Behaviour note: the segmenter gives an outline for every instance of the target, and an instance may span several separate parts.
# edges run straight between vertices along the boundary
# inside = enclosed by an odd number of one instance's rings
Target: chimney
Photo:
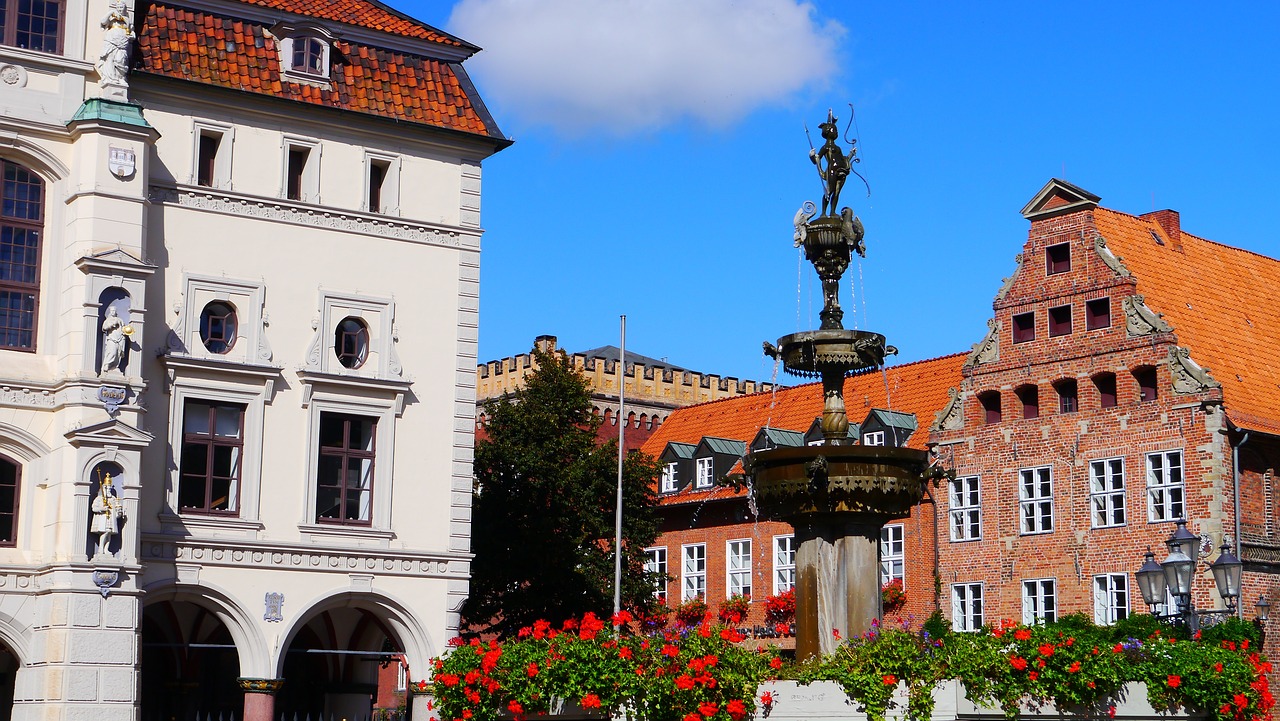
[[[1171,248],[1176,251],[1182,252],[1180,221],[1180,215],[1178,211],[1166,209],[1141,215],[1142,219],[1153,221],[1159,225],[1169,239]]]
[[[556,350],[557,346],[557,337],[553,335],[540,335],[535,338],[535,347],[539,350],[545,352],[552,352]]]

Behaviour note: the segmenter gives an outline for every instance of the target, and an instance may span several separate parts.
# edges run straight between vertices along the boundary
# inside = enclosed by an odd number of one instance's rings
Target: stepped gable
[[[366,0],[261,0],[252,4],[323,20],[354,24],[415,39],[423,54],[410,53],[338,38],[332,42],[329,78],[296,82],[282,74],[279,39],[271,32],[272,23],[204,9],[188,9],[165,2],[148,3],[142,12],[134,74],[149,74],[227,88],[233,90],[485,136],[507,144],[457,60],[443,59],[469,55],[475,48]],[[445,51],[440,58],[429,56],[433,46]]]
[[[823,400],[820,382],[793,387],[704,403],[675,410],[644,444],[642,451],[652,457],[657,458],[669,442],[696,444],[706,436],[750,442],[764,425],[804,433],[822,412]],[[886,373],[872,372],[846,378],[845,399],[851,423],[860,423],[872,408],[888,408],[901,413],[914,414],[922,427],[927,427],[937,413],[949,400],[948,390],[960,385],[962,364],[966,354],[959,353],[886,368]],[[708,490],[686,489],[659,497],[660,505],[700,502],[744,496],[747,492],[719,487]],[[924,449],[928,433],[914,433],[907,446]]]
[[[1196,237],[1180,229],[1177,213],[1165,210],[1139,217],[1099,207],[1094,212],[1097,229],[1138,281],[1137,287],[1149,308],[1164,315],[1181,345],[1189,349],[1191,358],[1222,384],[1226,413],[1235,425],[1280,435],[1280,363],[1271,358],[1270,350],[1280,345],[1280,320],[1273,311],[1280,303],[1280,260]]]

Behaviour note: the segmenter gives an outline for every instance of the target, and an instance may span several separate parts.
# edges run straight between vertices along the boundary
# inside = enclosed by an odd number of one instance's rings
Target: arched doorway
[[[237,683],[240,667],[236,646],[229,630],[214,612],[199,604],[181,600],[163,600],[147,605],[143,611],[140,656],[140,700],[142,721],[186,721],[197,718],[240,718],[243,710],[243,694]]]
[[[0,721],[9,721],[12,717],[16,674],[21,665],[17,656],[0,642]]]
[[[407,700],[403,685],[404,646],[376,609],[359,606],[344,606],[318,612],[297,630],[285,651],[282,663],[284,684],[275,701],[275,714],[286,716],[360,719],[373,717],[374,711],[403,709]]]

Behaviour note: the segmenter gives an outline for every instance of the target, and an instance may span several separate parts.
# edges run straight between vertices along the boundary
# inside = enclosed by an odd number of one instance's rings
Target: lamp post
[[[1199,629],[1201,617],[1219,615],[1224,616],[1236,613],[1236,599],[1239,598],[1243,563],[1232,553],[1229,544],[1221,545],[1219,557],[1208,567],[1213,575],[1218,592],[1227,609],[1208,611],[1196,609],[1192,601],[1192,582],[1196,572],[1199,537],[1186,529],[1186,519],[1177,520],[1177,527],[1166,543],[1168,554],[1163,563],[1156,563],[1150,548],[1144,555],[1144,562],[1135,575],[1144,600],[1150,606],[1164,603],[1170,594],[1176,599],[1177,609],[1171,609],[1160,617],[1172,620],[1177,619],[1193,632]],[[1260,618],[1269,608],[1264,597],[1259,603]]]

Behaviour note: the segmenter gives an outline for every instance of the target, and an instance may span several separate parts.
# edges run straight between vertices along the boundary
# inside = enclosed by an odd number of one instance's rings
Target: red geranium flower
[[[706,702],[699,704],[699,711],[703,716],[708,717],[714,716],[717,712],[719,708],[717,704],[710,702]]]
[[[1067,669],[1069,673],[1076,673],[1080,671],[1081,665],[1079,661],[1074,661]]]
[[[1054,646],[1051,644],[1041,644],[1038,649],[1040,655],[1047,657],[1051,657],[1054,652]]]
[[[1018,657],[1013,657],[1010,661],[1011,666],[1015,669],[1020,671],[1025,670],[1027,666],[1027,662],[1024,658]]]
[[[887,674],[882,676],[882,683],[886,686],[895,686],[898,681],[897,677],[892,674]]]
[[[584,708],[601,708],[601,700],[596,694],[586,694],[581,700],[580,705]]]
[[[769,664],[772,669],[776,670],[781,669],[783,663],[780,657],[775,656],[770,660]]]
[[[1238,709],[1244,709],[1248,705],[1248,701],[1247,697],[1243,694],[1236,694],[1233,696],[1233,700]]]
[[[1031,631],[1028,629],[1017,629],[1014,635],[1016,640],[1021,641],[1025,641],[1030,640],[1031,636]]]
[[[1029,679],[1035,681],[1038,677],[1038,672],[1032,671],[1028,674]]]
[[[775,627],[775,631],[780,635],[785,635],[789,633],[790,629],[789,625],[785,623],[778,623]]]
[[[738,699],[731,699],[726,705],[726,711],[733,719],[741,719],[745,717],[747,710],[744,703]]]
[[[520,702],[516,700],[511,700],[508,705],[508,710],[513,713],[518,714],[523,713],[523,708]]]
[[[1113,653],[1119,653],[1123,652],[1124,648],[1121,643],[1117,643],[1112,649]]]
[[[1181,679],[1179,675],[1167,675],[1167,685],[1171,688],[1178,688],[1181,684]]]
[[[539,672],[539,666],[535,663],[529,663],[526,670],[528,678],[534,678]]]
[[[694,686],[694,682],[693,678],[687,675],[681,675],[675,679],[675,684],[678,689],[683,690],[691,690]]]
[[[767,707],[771,707],[774,703],[774,698],[772,692],[765,692],[761,697],[761,704]]]
[[[690,714],[686,715],[682,721],[702,721],[701,717],[696,714]]]

